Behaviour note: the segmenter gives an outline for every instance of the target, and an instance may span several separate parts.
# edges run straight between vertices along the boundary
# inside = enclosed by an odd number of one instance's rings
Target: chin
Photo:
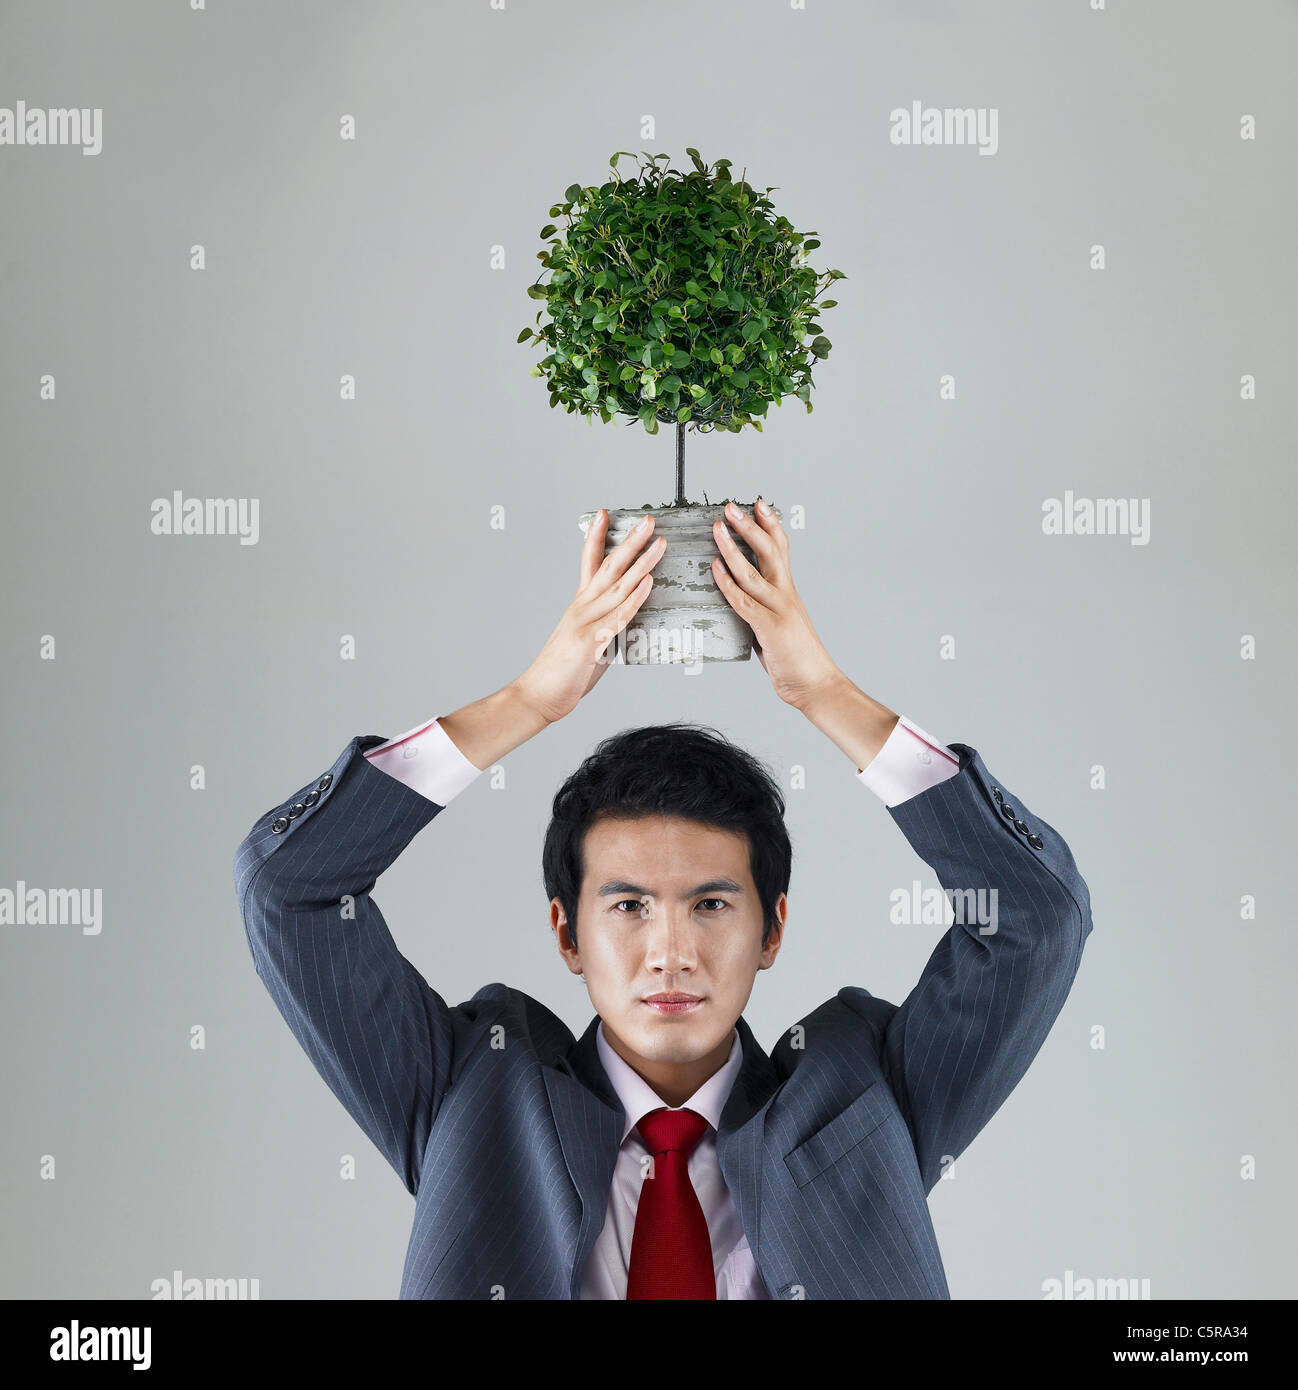
[[[695,1027],[681,1027],[683,1020],[661,1021],[650,1020],[649,1026],[642,1025],[633,1031],[628,1040],[644,1057],[660,1062],[680,1063],[693,1062],[705,1056],[716,1048],[721,1040]]]

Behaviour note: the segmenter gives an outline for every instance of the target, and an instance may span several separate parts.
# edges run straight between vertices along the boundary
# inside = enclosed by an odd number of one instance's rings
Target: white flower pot
[[[606,554],[618,546],[649,510],[655,519],[652,535],[666,537],[667,548],[653,570],[652,591],[617,639],[615,661],[625,664],[666,664],[749,660],[752,652],[753,630],[735,613],[713,578],[710,561],[721,554],[711,531],[717,518],[726,524],[742,554],[757,568],[756,557],[724,514],[724,502],[719,504],[609,509]],[[598,512],[582,513],[578,524],[585,534]],[[747,514],[754,515],[754,504],[738,503]],[[782,516],[778,508],[772,508],[777,518]]]

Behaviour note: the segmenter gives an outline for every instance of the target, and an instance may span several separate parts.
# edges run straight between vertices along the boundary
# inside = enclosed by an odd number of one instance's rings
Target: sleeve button
[[[285,817],[281,816],[272,823],[271,828],[272,833],[278,834],[283,832],[289,826],[289,821]]]
[[[316,790],[320,792],[327,791],[334,779],[331,773],[325,773],[317,784]]]

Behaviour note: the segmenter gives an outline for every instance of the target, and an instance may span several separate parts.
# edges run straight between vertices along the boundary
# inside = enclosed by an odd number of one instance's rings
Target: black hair
[[[584,870],[582,851],[586,831],[601,817],[637,819],[652,815],[675,816],[747,835],[750,867],[763,914],[763,947],[778,920],[775,910],[779,895],[788,890],[793,850],[784,822],[785,802],[777,781],[765,765],[712,728],[679,722],[628,729],[603,739],[555,793],[541,859],[547,900],[559,899],[566,916],[571,942],[577,945],[577,906]]]

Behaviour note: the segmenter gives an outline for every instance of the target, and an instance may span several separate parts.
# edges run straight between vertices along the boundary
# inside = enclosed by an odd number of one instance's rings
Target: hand
[[[652,571],[667,546],[662,536],[649,543],[655,522],[651,514],[607,556],[603,556],[609,515],[603,508],[589,525],[581,559],[578,592],[532,664],[512,683],[524,700],[550,723],[567,715],[600,679],[610,663],[612,642],[643,604],[652,589]]]
[[[760,498],[756,520],[733,503],[727,503],[726,516],[759,561],[760,571],[746,559],[721,519],[714,523],[714,536],[722,556],[711,561],[714,579],[733,610],[752,628],[755,638],[754,651],[771,680],[778,697],[804,712],[811,700],[845,679],[821,642],[800,599],[789,570],[789,540],[773,510],[763,512]]]

